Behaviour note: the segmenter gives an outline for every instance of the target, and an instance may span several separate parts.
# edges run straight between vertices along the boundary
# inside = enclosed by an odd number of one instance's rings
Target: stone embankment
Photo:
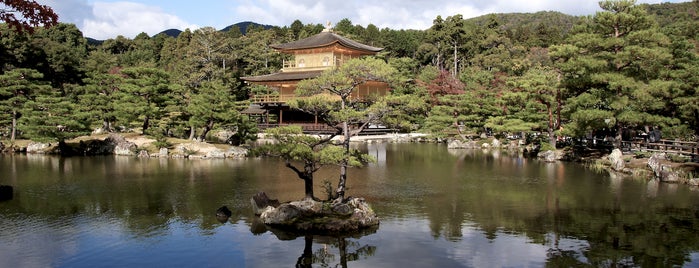
[[[158,148],[154,145],[156,140],[140,136],[127,137],[117,134],[110,134],[104,138],[93,138],[81,140],[76,143],[47,143],[31,142],[24,148],[19,148],[14,151],[19,152],[25,152],[31,154],[51,154],[69,156],[119,155],[126,156],[169,158],[208,159],[239,158],[247,156],[248,150],[241,147],[224,145],[218,146],[209,143],[192,141],[173,144],[167,148]]]

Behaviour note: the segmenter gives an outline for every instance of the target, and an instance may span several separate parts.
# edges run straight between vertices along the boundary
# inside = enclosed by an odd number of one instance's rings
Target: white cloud
[[[80,28],[84,36],[99,39],[107,39],[122,35],[128,38],[132,38],[144,31],[151,36],[162,31],[173,28],[183,30],[187,28],[195,29],[199,26],[186,22],[175,15],[164,12],[160,7],[147,5],[134,2],[96,2],[91,4],[84,0],[44,0],[39,2],[51,6],[59,15],[60,22],[74,23]]]
[[[197,26],[186,22],[174,15],[164,13],[159,7],[149,6],[142,4],[130,2],[116,2],[112,3],[98,2],[93,4],[93,12],[95,19],[84,19],[82,30],[85,36],[100,39],[112,38],[121,35],[132,38],[142,32],[152,35],[156,34],[164,30],[173,28],[182,30],[186,28],[194,29],[198,28]]]
[[[333,23],[345,18],[350,19],[353,23],[365,26],[371,23],[380,28],[387,27],[393,29],[428,29],[438,15],[444,18],[455,15],[460,13],[465,19],[493,13],[556,11],[572,15],[592,15],[599,10],[598,0],[535,0],[521,1],[499,0],[458,0],[447,2],[436,3],[432,0],[395,0],[373,1],[366,0],[350,1],[316,1],[302,0],[298,1],[282,0],[263,0],[261,1],[247,1],[240,3],[236,9],[236,17],[260,23],[282,26],[289,26],[296,18],[305,23],[324,23],[329,20]],[[682,2],[688,0],[641,0],[637,3]]]
[[[492,13],[557,11],[572,15],[592,15],[599,10],[597,0],[533,0],[521,1],[499,0],[459,0],[437,3],[432,0],[386,0],[382,1],[356,0],[327,1],[307,0],[247,0],[225,1],[213,0],[185,1],[129,0],[39,0],[40,3],[50,5],[59,13],[60,21],[76,24],[86,36],[99,39],[115,38],[119,34],[131,38],[142,32],[152,35],[167,29],[174,28],[182,30],[186,28],[195,29],[199,26],[217,26],[221,28],[238,22],[247,21],[279,26],[289,26],[296,18],[307,24],[324,24],[328,21],[335,23],[347,17],[354,24],[365,26],[373,24],[380,28],[403,29],[428,29],[438,15],[444,18],[460,13],[465,19]],[[639,0],[637,3],[685,2],[689,0]]]
[[[62,22],[72,23],[79,26],[84,19],[93,19],[92,6],[88,4],[87,0],[40,0],[39,3],[50,6],[59,16],[59,20]]]

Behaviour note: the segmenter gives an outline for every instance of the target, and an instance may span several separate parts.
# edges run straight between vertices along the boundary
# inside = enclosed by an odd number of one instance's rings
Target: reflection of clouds
[[[499,232],[496,239],[489,239],[472,227],[467,227],[463,232],[469,235],[464,235],[463,239],[455,246],[448,251],[449,258],[453,258],[467,267],[511,267],[528,266],[537,267],[544,266],[546,259],[547,246],[528,243],[528,238]]]
[[[79,251],[77,243],[73,239],[79,232],[71,225],[56,226],[62,223],[48,223],[42,220],[22,218],[22,220],[6,218],[3,214],[0,218],[0,226],[2,226],[0,233],[0,267],[48,267],[55,266],[55,261],[75,254]]]
[[[362,243],[377,245],[377,255],[362,261],[360,267],[520,267],[524,266],[537,267],[544,266],[547,260],[547,251],[551,246],[530,243],[527,237],[498,232],[495,239],[488,239],[478,228],[471,226],[466,226],[462,228],[463,237],[457,241],[449,241],[441,237],[434,238],[430,233],[428,220],[412,220],[386,220],[381,223],[380,231],[376,234],[362,238]],[[559,241],[561,245],[569,248],[574,247],[580,249],[584,246],[577,244],[577,240]]]

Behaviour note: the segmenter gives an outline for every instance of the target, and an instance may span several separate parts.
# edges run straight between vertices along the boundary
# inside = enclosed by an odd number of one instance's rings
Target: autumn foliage
[[[48,27],[58,24],[58,16],[51,7],[37,3],[36,1],[30,0],[2,0],[0,7],[0,19],[14,28],[19,31],[27,31],[32,32],[34,27],[40,26],[44,26]]]

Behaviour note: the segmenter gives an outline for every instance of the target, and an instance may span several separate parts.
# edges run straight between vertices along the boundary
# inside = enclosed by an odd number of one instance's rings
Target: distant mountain
[[[165,35],[176,38],[177,37],[178,37],[181,32],[182,34],[182,30],[176,29],[169,29],[164,31],[163,31],[155,35],[165,34],[163,35]]]
[[[262,27],[265,29],[269,29],[275,27],[271,25],[266,25],[255,23],[256,22],[244,21],[246,22],[241,22],[231,25],[228,26],[218,31],[225,32],[229,31],[235,27],[239,27],[241,34],[246,34],[248,29],[251,27]],[[168,29],[157,34],[164,34],[171,37],[178,37],[182,32],[182,30],[174,29]]]
[[[239,31],[243,34],[247,34],[247,29],[251,27],[262,27],[265,29],[269,29],[274,27],[276,26],[269,25],[265,25],[256,23],[254,22],[246,21],[244,22],[240,22],[226,27],[220,30],[220,31],[225,32],[230,31],[233,27],[237,27],[241,30]]]
[[[86,38],[88,45],[90,45],[97,46],[102,44],[103,42],[104,44],[104,40],[97,40],[92,38],[86,37]]]
[[[232,28],[237,27],[239,28],[242,34],[246,34],[248,28],[253,27],[262,27],[265,29],[270,29],[276,26],[261,24],[249,21],[240,22],[226,27],[218,31],[225,32],[230,31]],[[163,34],[175,38],[184,31],[177,29],[169,29],[161,32],[155,35]],[[98,45],[104,42],[104,40],[99,40],[88,37],[86,37],[89,44],[94,45]]]

